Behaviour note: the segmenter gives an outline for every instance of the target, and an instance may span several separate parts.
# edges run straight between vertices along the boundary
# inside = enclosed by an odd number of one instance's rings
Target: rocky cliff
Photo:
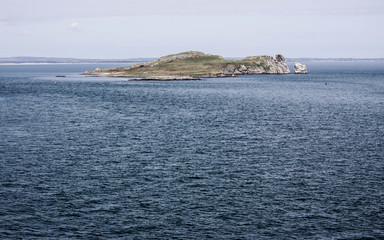
[[[238,60],[227,60],[220,56],[207,54],[195,51],[190,51],[177,54],[174,54],[162,57],[154,61],[141,63],[126,67],[105,69],[97,69],[93,71],[87,71],[83,74],[91,74],[107,76],[125,77],[137,77],[145,79],[172,79],[172,75],[175,80],[205,77],[224,77],[249,74],[288,74],[290,71],[283,55],[279,54],[274,57],[268,56],[253,56]]]
[[[244,62],[245,64],[240,65],[240,67],[236,69],[235,74],[287,74],[291,73],[286,63],[286,61],[283,55],[279,54],[274,57],[266,56],[256,56],[248,57],[240,61]]]

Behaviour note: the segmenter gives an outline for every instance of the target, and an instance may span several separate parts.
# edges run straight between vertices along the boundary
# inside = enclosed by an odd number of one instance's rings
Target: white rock
[[[302,64],[297,61],[296,61],[294,65],[294,68],[295,74],[307,74],[307,70],[306,65]]]
[[[245,65],[241,65],[239,69],[238,69],[241,73],[245,73],[247,71],[247,67]]]

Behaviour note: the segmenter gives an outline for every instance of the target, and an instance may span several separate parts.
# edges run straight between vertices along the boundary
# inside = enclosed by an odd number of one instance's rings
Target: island
[[[252,56],[239,60],[227,60],[218,55],[207,54],[197,51],[189,51],[162,57],[154,61],[138,63],[132,66],[103,69],[97,68],[94,70],[85,72],[82,74],[89,75],[119,77],[128,77],[134,80],[156,80],[160,81],[179,80],[198,80],[202,78],[229,77],[238,75],[257,74],[289,74],[290,72],[283,55],[278,54],[274,57],[268,56]]]
[[[309,73],[307,71],[306,65],[302,64],[297,61],[296,61],[294,65],[294,70],[295,74],[305,74]]]

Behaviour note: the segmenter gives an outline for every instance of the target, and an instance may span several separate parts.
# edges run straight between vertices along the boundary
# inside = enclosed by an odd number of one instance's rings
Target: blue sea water
[[[309,75],[262,75],[194,81],[134,82],[124,79],[87,77],[78,74],[89,69],[94,69],[97,65],[60,65],[0,66],[0,239],[311,239],[384,239],[384,62],[332,62],[322,63],[308,62]]]

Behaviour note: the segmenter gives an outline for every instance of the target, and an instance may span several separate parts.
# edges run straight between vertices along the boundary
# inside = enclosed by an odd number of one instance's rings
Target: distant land
[[[143,62],[147,61],[154,60],[154,58],[138,58],[116,59],[92,59],[70,58],[66,58],[44,57],[8,57],[6,58],[0,58],[0,63],[7,64],[62,64],[66,63],[67,64],[88,63],[92,64],[93,63],[130,63]]]
[[[92,59],[70,58],[43,57],[6,57],[4,58],[0,58],[0,64],[61,64],[68,63],[66,64],[88,63],[92,64],[93,63],[126,63],[130,64],[131,63],[152,61],[157,58],[140,58],[114,59]],[[302,62],[326,62],[339,61],[343,62],[354,61],[384,61],[384,58],[312,58],[303,57],[299,58],[286,58],[287,62],[301,61]],[[241,59],[241,57],[229,57],[225,59],[234,60]]]
[[[384,58],[308,58],[302,57],[300,58],[286,58],[287,61],[291,62],[295,61],[310,62],[341,62],[360,61],[384,61]]]

